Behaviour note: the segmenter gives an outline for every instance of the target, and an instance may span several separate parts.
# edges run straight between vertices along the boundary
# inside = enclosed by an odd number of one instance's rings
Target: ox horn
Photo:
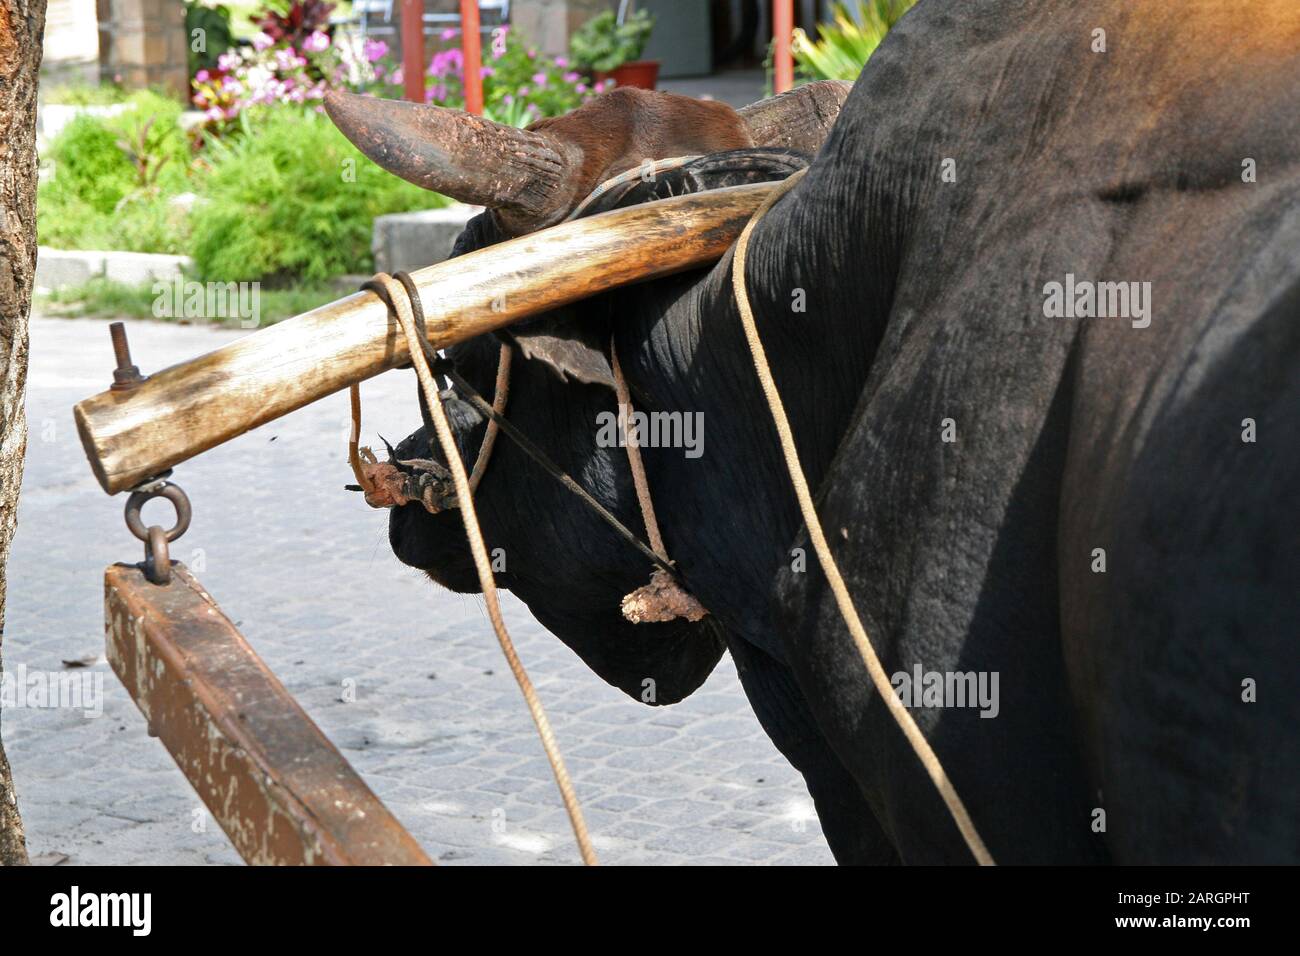
[[[574,190],[573,180],[580,157],[573,155],[575,148],[533,132],[500,124],[459,110],[333,91],[325,96],[325,108],[332,121],[356,147],[381,167],[408,181],[466,203],[492,207],[512,219],[544,224],[566,207]]]
[[[791,148],[814,156],[829,134],[852,87],[849,81],[828,80],[812,83],[741,108],[738,112],[750,130],[756,146]]]

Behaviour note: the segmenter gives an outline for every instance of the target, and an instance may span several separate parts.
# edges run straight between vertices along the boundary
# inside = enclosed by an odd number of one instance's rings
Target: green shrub
[[[641,55],[653,29],[654,19],[646,10],[638,10],[619,24],[613,10],[605,10],[587,21],[571,36],[569,54],[578,68],[608,73],[625,63],[637,60]]]
[[[279,105],[246,112],[226,139],[209,137],[196,165],[187,136],[179,125],[180,103],[143,91],[130,97],[133,108],[111,118],[82,115],[68,124],[47,150],[51,173],[38,186],[38,234],[40,243],[60,248],[115,249],[192,255],[204,280],[286,283],[370,271],[372,219],[379,214],[444,206],[447,200],[388,174],[364,157],[319,113]],[[192,208],[174,200],[185,191],[198,194]]]
[[[183,107],[174,99],[146,90],[133,93],[128,102],[132,108],[106,120],[106,126],[117,134],[117,145],[136,171],[136,186],[144,188],[157,185],[162,191],[175,193],[187,189],[191,152],[189,140],[180,123]]]
[[[189,253],[189,228],[186,210],[172,202],[169,197],[154,195],[129,198],[118,212],[106,216],[74,199],[56,204],[48,203],[39,207],[38,218],[39,243],[56,248],[136,251],[184,255]]]
[[[59,133],[47,152],[50,174],[38,186],[38,235],[40,243],[60,248],[105,249],[178,253],[185,253],[186,231],[184,211],[169,200],[188,188],[189,146],[179,125],[180,103],[144,90],[128,98],[132,108],[112,117],[78,116]]]
[[[373,217],[387,213],[445,206],[446,199],[398,179],[369,161],[321,114],[273,108],[240,113],[241,135],[208,142],[211,169],[203,178],[199,191],[206,199],[192,215],[193,239],[191,250],[200,280],[285,282],[293,279],[318,280],[345,273],[368,272],[372,266],[370,247]]]
[[[99,117],[80,115],[68,123],[51,145],[46,158],[50,161],[50,176],[38,186],[38,203],[43,213],[53,204],[78,203],[96,215],[110,215],[133,185],[132,165],[117,144],[118,135]],[[76,222],[63,224],[75,228]]]
[[[188,59],[189,75],[193,76],[199,69],[212,69],[220,56],[234,44],[230,9],[223,5],[210,6],[200,0],[185,0],[185,30],[187,37],[194,38],[198,29],[204,32],[196,34],[204,39],[202,51],[195,50],[193,41],[188,46]]]

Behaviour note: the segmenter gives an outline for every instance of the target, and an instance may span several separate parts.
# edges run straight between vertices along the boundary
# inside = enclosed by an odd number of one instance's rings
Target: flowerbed
[[[199,280],[260,281],[275,286],[371,271],[371,222],[376,215],[439,207],[448,201],[385,173],[360,154],[323,115],[322,99],[330,88],[399,98],[404,77],[399,62],[383,41],[343,35],[328,23],[331,4],[300,0],[281,10],[270,9],[253,17],[259,31],[250,43],[222,51],[194,71],[192,103],[201,114],[183,116],[181,105],[149,91],[132,94],[120,115],[76,117],[48,146],[38,196],[38,236],[41,244],[68,249],[108,249],[185,254],[193,258]],[[482,68],[486,112],[497,121],[520,125],[569,111],[600,91],[561,59],[542,56],[511,29],[501,27],[490,36]],[[432,55],[424,77],[426,102],[445,106],[464,106],[464,69],[458,31],[447,30]]]

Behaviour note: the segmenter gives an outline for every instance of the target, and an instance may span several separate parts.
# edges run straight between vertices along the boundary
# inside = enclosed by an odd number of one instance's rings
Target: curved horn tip
[[[568,181],[579,169],[571,150],[536,132],[518,129],[452,108],[332,91],[325,96],[325,110],[336,126],[361,152],[387,171],[421,187],[473,205],[491,206],[514,221],[516,231],[527,231],[527,227],[553,216],[569,195]]]
[[[327,114],[336,124],[340,115],[345,113],[356,105],[351,101],[365,99],[365,97],[345,91],[330,89],[325,94],[323,102]]]
[[[384,102],[375,98],[338,90],[328,90],[325,95],[323,102],[326,114],[343,135],[366,154],[370,156],[372,144],[368,142],[374,135],[367,118],[373,118],[376,104]]]

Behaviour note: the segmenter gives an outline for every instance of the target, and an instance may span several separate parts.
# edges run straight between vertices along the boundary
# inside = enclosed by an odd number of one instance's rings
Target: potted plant
[[[570,42],[571,57],[577,67],[591,72],[596,82],[612,79],[616,85],[655,89],[660,61],[639,59],[653,27],[654,19],[647,11],[640,10],[620,21],[612,10],[607,10],[587,21],[573,35]]]

